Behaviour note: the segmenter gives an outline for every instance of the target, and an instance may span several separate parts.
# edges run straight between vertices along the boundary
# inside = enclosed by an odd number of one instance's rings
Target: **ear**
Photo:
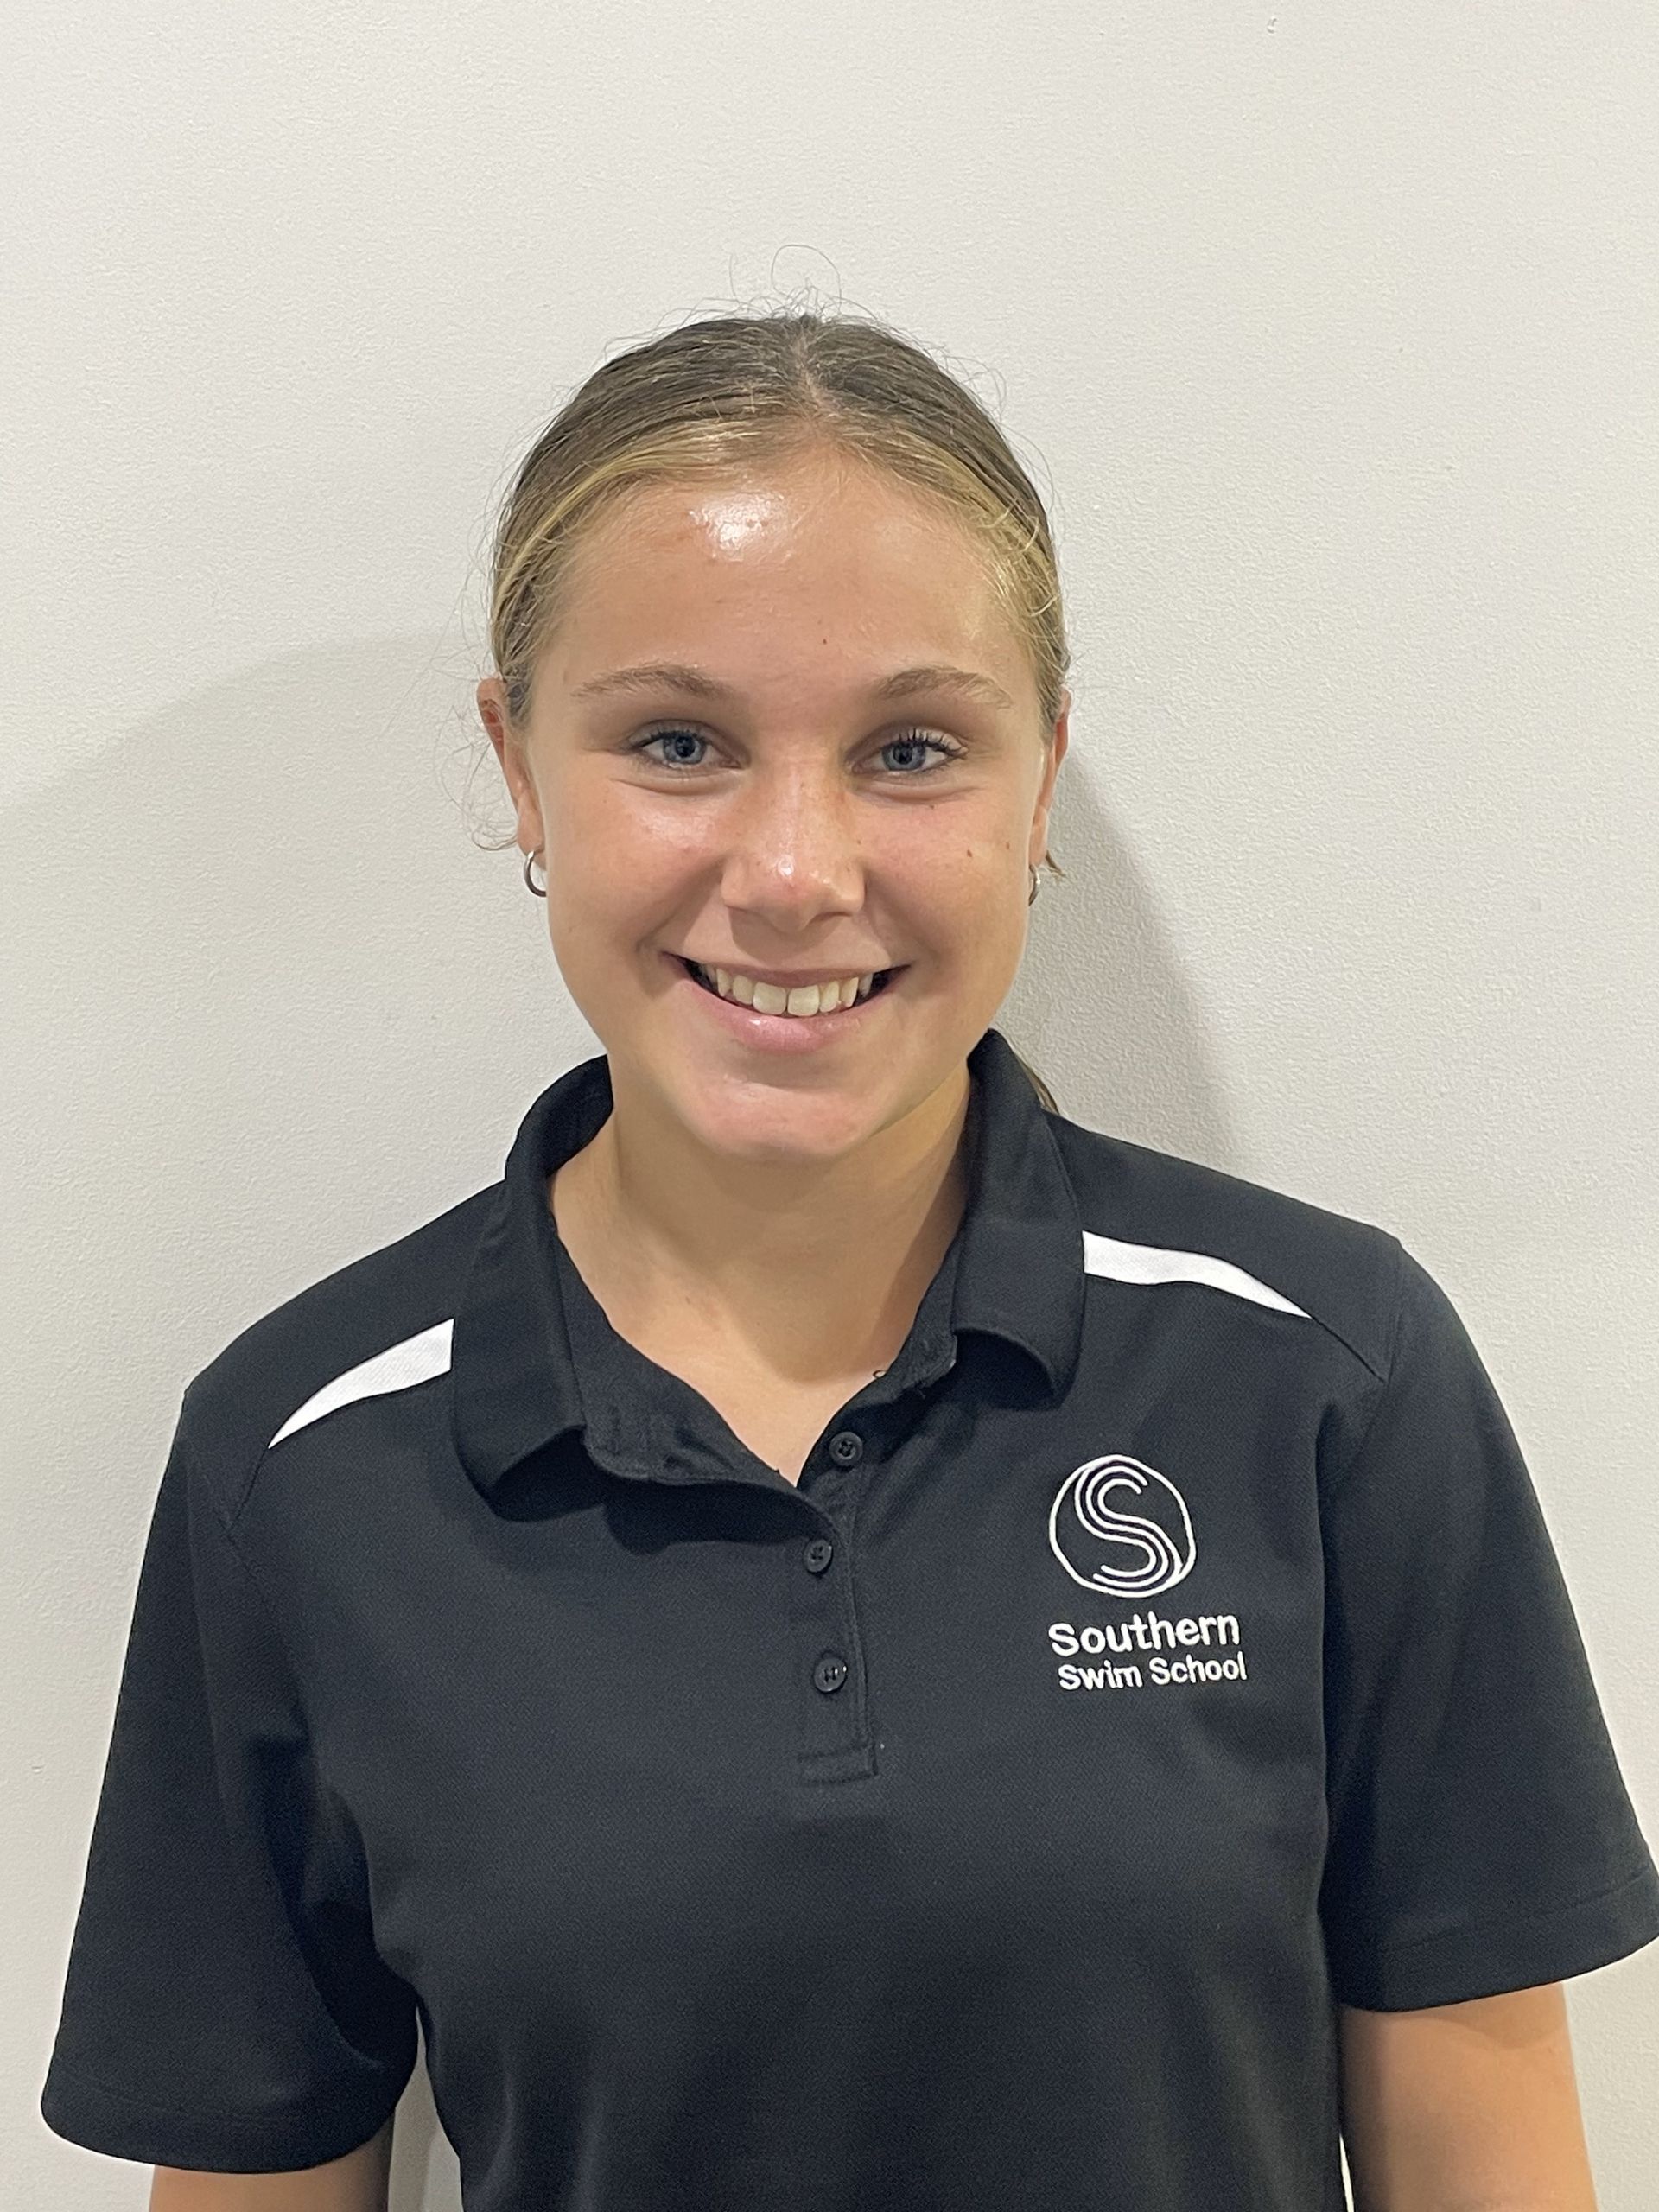
[[[1038,865],[1047,849],[1049,820],[1058,770],[1069,744],[1069,715],[1073,696],[1068,690],[1063,694],[1060,711],[1054,724],[1033,818],[1032,865]]]
[[[545,849],[545,837],[538,796],[509,715],[505,684],[498,675],[483,679],[477,688],[476,702],[514,804],[517,818],[518,844],[527,854]]]

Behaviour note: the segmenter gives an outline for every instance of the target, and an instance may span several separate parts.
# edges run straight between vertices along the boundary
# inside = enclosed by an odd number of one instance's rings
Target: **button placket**
[[[867,1722],[857,1678],[859,1633],[855,1614],[855,1597],[841,1558],[845,1545],[842,1516],[850,1522],[868,1464],[866,1439],[853,1427],[837,1427],[819,1440],[807,1465],[810,1495],[822,1516],[821,1532],[799,1543],[790,1609],[794,1619],[795,1661],[801,1672],[797,1775],[802,1780],[845,1779],[870,1770],[870,1751],[860,1735]],[[828,1572],[832,1564],[842,1568],[832,1580]]]

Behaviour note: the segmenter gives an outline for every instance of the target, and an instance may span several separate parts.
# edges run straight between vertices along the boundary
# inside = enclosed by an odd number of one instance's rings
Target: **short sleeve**
[[[1335,1999],[1375,2010],[1419,2009],[1563,1980],[1618,1960],[1659,1936],[1659,1877],[1622,1779],[1566,1585],[1522,1452],[1489,1376],[1449,1299],[1423,1267],[1393,1240],[1400,1269],[1392,1357],[1370,1425],[1348,1466],[1337,1469],[1320,1503],[1325,1562],[1327,1852],[1319,1904]]]
[[[340,2157],[373,2136],[393,2111],[417,2056],[413,1992],[376,1955],[355,1833],[321,1791],[284,1649],[214,1498],[191,1464],[188,1393],[152,1511],[66,1975],[60,2017],[39,2107],[48,2127],[71,2142],[126,2160],[227,2173],[292,2171]]]

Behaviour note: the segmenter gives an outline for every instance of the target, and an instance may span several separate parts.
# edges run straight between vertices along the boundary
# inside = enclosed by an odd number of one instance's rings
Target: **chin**
[[[834,1160],[869,1136],[895,1116],[883,1109],[885,1101],[864,1083],[853,1090],[807,1090],[762,1075],[752,1077],[729,1073],[713,1077],[705,1084],[671,1077],[664,1088],[686,1129],[708,1153],[761,1167]]]

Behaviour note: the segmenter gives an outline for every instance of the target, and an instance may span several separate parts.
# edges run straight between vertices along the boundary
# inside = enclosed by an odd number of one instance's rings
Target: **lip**
[[[892,996],[906,969],[899,968],[881,992],[831,1014],[807,1017],[761,1014],[722,998],[698,983],[678,957],[666,952],[663,956],[674,972],[678,989],[691,995],[707,1015],[738,1041],[757,1050],[791,1053],[823,1050],[866,1027],[884,1001]]]

